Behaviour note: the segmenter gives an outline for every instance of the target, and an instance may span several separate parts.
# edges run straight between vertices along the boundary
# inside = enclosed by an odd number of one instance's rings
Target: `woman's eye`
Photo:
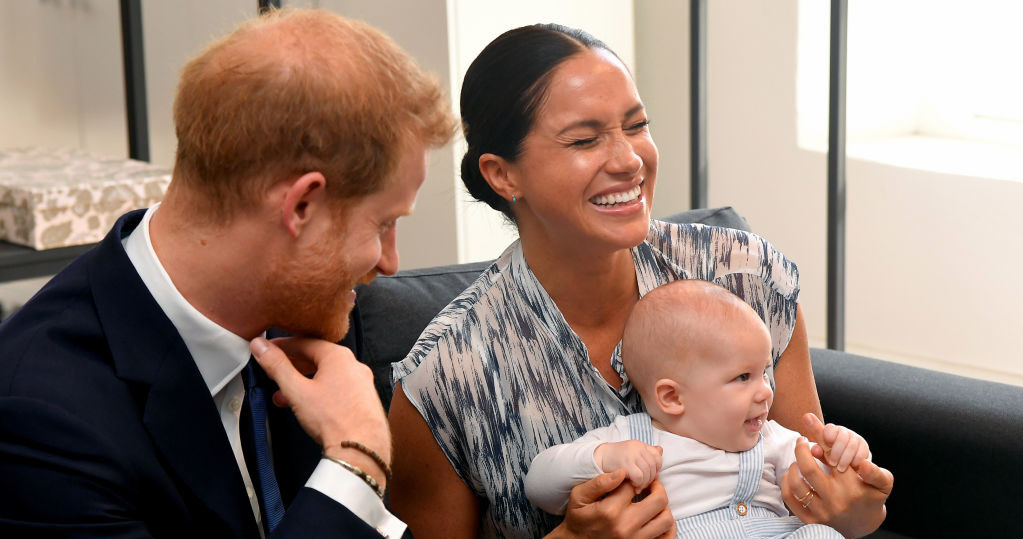
[[[597,140],[595,136],[590,138],[574,140],[571,144],[571,146],[580,147],[587,146],[593,144]]]
[[[750,373],[743,373],[736,377],[736,380],[739,381],[743,382],[748,381],[750,377]]]

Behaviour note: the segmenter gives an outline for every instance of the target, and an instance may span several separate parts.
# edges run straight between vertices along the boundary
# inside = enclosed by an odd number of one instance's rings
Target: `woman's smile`
[[[626,205],[635,203],[642,200],[642,184],[637,184],[633,188],[615,193],[600,195],[591,198],[590,202],[599,206],[613,207]]]

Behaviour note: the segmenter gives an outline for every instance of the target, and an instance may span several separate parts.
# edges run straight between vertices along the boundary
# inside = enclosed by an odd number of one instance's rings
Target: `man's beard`
[[[302,260],[282,260],[271,270],[263,284],[268,300],[265,308],[270,325],[295,335],[314,337],[334,342],[339,341],[347,333],[349,325],[349,314],[353,307],[349,300],[350,292],[358,280],[358,276],[352,276],[340,245],[319,245]]]

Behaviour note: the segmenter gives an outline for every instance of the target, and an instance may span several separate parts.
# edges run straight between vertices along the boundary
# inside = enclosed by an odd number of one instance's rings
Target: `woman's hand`
[[[571,492],[564,521],[546,537],[552,539],[581,537],[594,538],[607,538],[668,539],[676,537],[675,522],[667,506],[667,494],[659,481],[655,480],[651,483],[647,496],[638,502],[633,502],[635,491],[632,485],[626,482],[627,475],[622,469],[611,473],[605,473],[575,487]]]
[[[894,480],[893,475],[888,471],[867,460],[862,461],[857,469],[849,469],[843,472],[831,468],[830,474],[821,469],[806,440],[801,438],[795,448],[796,460],[785,474],[781,484],[783,498],[792,513],[806,523],[820,523],[829,525],[847,537],[861,537],[876,530],[884,519],[886,514],[885,501],[891,492]]]

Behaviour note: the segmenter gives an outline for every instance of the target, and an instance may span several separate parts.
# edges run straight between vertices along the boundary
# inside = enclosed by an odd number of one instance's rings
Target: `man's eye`
[[[644,129],[648,127],[650,123],[649,120],[644,120],[631,126],[626,129],[632,131],[639,131]]]

